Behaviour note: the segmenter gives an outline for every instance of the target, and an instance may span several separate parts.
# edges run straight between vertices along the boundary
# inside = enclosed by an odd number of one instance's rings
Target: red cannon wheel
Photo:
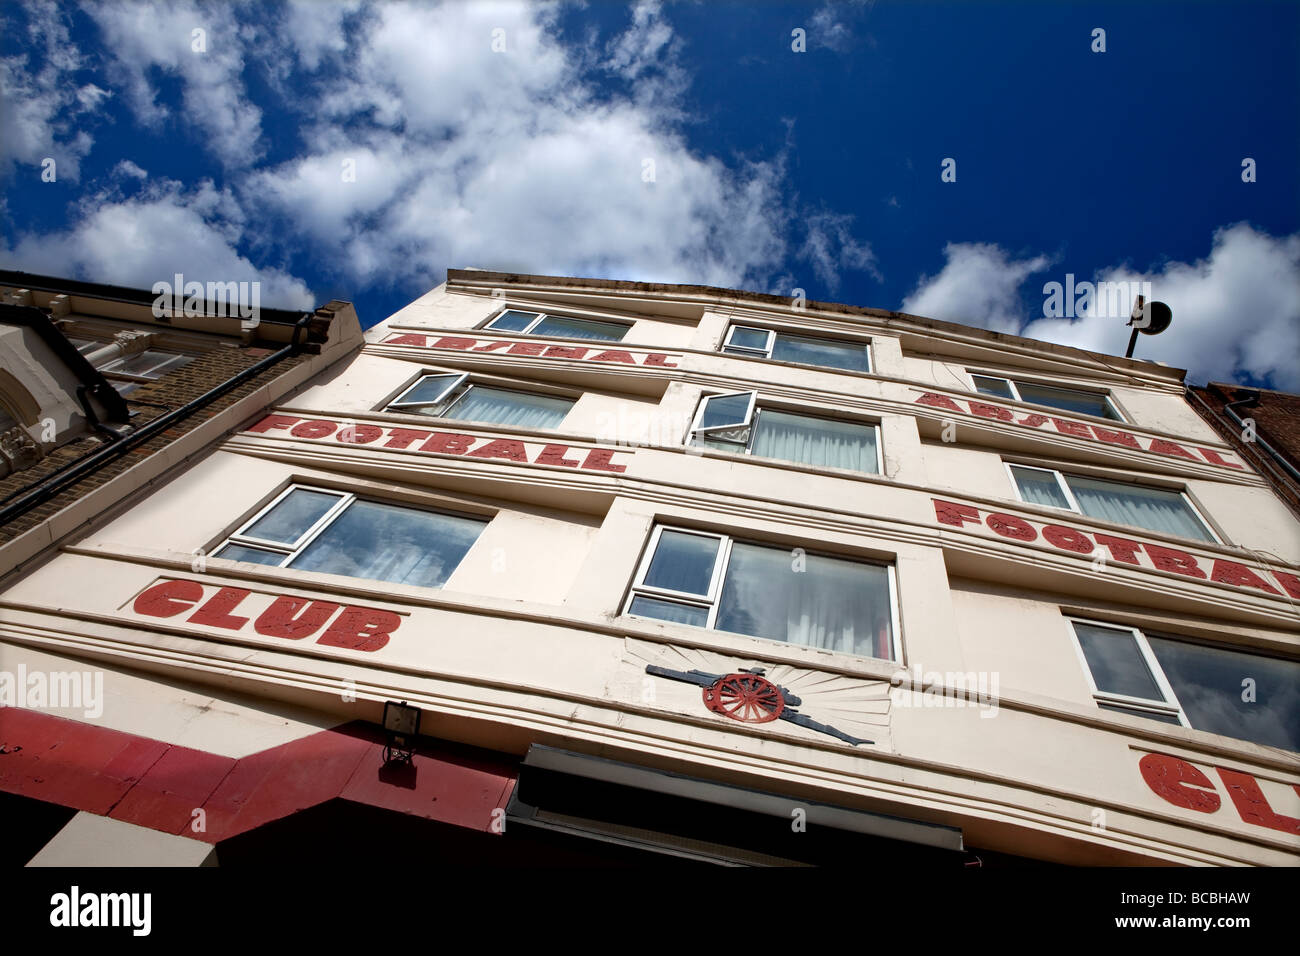
[[[744,722],[762,723],[778,719],[786,705],[779,689],[770,681],[758,675],[739,673],[724,675],[711,686],[703,688],[702,694],[704,703],[711,711]]]

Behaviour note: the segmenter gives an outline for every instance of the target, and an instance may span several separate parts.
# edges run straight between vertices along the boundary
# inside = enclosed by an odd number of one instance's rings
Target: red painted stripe
[[[30,710],[0,707],[0,790],[90,812],[214,844],[337,797],[490,833],[493,811],[506,805],[518,774],[514,758],[441,747],[431,741],[422,743],[409,770],[384,769],[382,731],[361,721],[322,731],[237,760]],[[204,812],[206,831],[196,833],[192,827],[200,807]]]

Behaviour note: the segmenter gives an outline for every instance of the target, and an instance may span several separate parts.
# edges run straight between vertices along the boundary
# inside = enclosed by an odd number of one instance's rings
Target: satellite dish
[[[1156,335],[1166,330],[1172,322],[1172,309],[1166,304],[1159,301],[1146,302],[1143,296],[1138,295],[1128,323],[1133,329],[1126,354],[1128,358],[1132,357],[1139,332],[1150,335]]]

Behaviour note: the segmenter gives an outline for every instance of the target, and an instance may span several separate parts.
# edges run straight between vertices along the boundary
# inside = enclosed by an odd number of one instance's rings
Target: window
[[[781,361],[868,373],[871,371],[868,344],[788,334],[767,329],[733,325],[729,330],[722,351],[730,354],[745,355]]]
[[[739,541],[724,535],[660,526],[655,528],[624,613],[868,657],[896,660],[896,629],[893,616],[893,572],[891,566],[805,553],[801,550]]]
[[[738,392],[704,397],[691,428],[689,443],[694,445],[819,466],[842,468],[869,473],[879,473],[879,445],[878,426],[802,415],[770,408],[755,408],[755,392]]]
[[[293,485],[231,536],[214,557],[425,587],[441,587],[469,550],[487,523],[485,519],[435,512],[358,498],[350,493]]]
[[[620,341],[631,327],[625,324],[537,312],[507,309],[488,323],[484,328],[498,331],[594,340]]]
[[[1000,377],[972,373],[971,378],[976,390],[982,394],[1048,406],[1066,411],[1123,421],[1106,394],[1013,380]]]
[[[1070,619],[1073,636],[1098,707],[1152,719],[1300,752],[1300,661],[1282,659],[1181,639],[1145,634],[1139,629]],[[1250,678],[1255,693],[1247,700],[1243,700],[1243,683]]]
[[[387,410],[469,421],[483,422],[529,428],[557,428],[575,403],[572,399],[467,383],[467,373],[437,373],[424,376],[387,406]]]
[[[1054,470],[1014,464],[1007,465],[1020,498],[1024,502],[1071,510],[1087,516],[1154,531],[1209,542],[1218,541],[1182,492],[1067,474]]]
[[[102,372],[136,376],[151,379],[159,378],[166,372],[192,361],[189,356],[155,350],[145,350],[138,353],[113,359],[99,367]]]

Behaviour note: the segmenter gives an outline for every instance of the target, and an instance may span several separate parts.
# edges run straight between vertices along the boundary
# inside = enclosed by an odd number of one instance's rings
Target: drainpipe
[[[1293,482],[1300,486],[1300,472],[1263,438],[1257,435],[1252,443],[1258,446],[1290,475]],[[1223,410],[1238,427],[1244,430],[1246,426],[1244,420],[1236,413],[1236,407],[1254,407],[1259,404],[1260,396],[1257,390],[1247,392],[1246,397],[1225,404]],[[1186,387],[1186,394],[1192,397],[1210,414],[1215,417],[1220,417],[1192,388]]]
[[[122,456],[231,391],[239,385],[300,350],[299,336],[314,317],[313,311],[303,314],[295,324],[290,343],[190,402],[144,425],[129,435],[67,466],[45,479],[39,487],[0,509],[0,528],[51,498],[90,473]]]

